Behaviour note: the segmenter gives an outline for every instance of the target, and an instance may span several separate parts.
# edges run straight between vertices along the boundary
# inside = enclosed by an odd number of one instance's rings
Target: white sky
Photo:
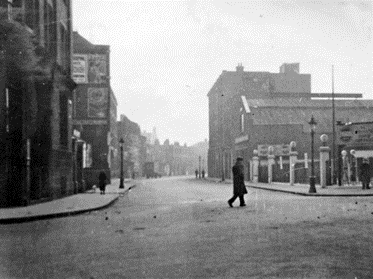
[[[94,44],[106,44],[111,46],[111,84],[118,101],[118,115],[123,114],[139,124],[142,130],[151,131],[155,125],[161,143],[168,138],[171,142],[178,141],[190,145],[208,138],[208,100],[206,96],[215,81],[223,70],[234,70],[238,63],[242,63],[246,71],[266,71],[278,73],[281,64],[285,62],[300,62],[300,72],[311,74],[312,92],[331,92],[331,65],[334,65],[336,93],[363,93],[365,98],[373,99],[372,26],[372,1],[228,1],[146,1],[74,0],[73,5],[73,29]]]

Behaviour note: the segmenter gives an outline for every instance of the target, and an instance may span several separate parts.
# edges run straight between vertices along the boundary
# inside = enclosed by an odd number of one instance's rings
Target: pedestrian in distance
[[[196,179],[198,179],[198,175],[199,173],[197,169],[195,171]]]
[[[362,182],[362,189],[370,189],[369,185],[370,183],[371,176],[371,172],[369,162],[367,158],[364,158],[363,161],[362,165],[360,167],[360,178]]]
[[[99,175],[99,182],[100,194],[105,194],[107,179],[107,177],[104,171],[101,171]]]
[[[239,198],[241,207],[246,206],[244,198],[244,195],[248,193],[246,187],[244,183],[244,170],[243,159],[242,157],[238,157],[235,164],[232,168],[233,176],[233,197],[227,201],[230,207],[233,207],[233,202],[235,201],[238,196]]]
[[[202,179],[206,178],[205,177],[205,170],[203,168],[202,173]]]

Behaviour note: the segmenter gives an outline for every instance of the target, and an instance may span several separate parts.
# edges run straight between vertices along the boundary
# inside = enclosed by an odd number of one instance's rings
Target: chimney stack
[[[243,68],[242,63],[239,63],[237,67],[236,66],[236,71],[239,73],[243,73],[244,71],[244,66]]]
[[[294,73],[299,74],[299,63],[283,63],[280,67],[280,73],[288,74],[289,73]]]

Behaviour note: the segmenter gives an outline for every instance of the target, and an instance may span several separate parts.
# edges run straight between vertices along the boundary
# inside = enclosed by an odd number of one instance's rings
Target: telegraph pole
[[[337,178],[336,171],[335,152],[335,146],[336,138],[335,140],[336,135],[335,130],[335,108],[334,89],[334,65],[332,65],[332,130],[333,136],[332,147],[332,151],[331,170],[332,180],[332,184],[334,184],[337,182],[336,179]]]

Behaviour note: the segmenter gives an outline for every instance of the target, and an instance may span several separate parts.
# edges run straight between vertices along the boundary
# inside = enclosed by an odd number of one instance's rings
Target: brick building
[[[110,46],[106,45],[95,45],[91,43],[75,31],[73,34],[73,47],[74,51],[73,60],[73,78],[78,85],[75,91],[74,96],[73,118],[74,128],[80,132],[82,140],[86,142],[87,151],[85,153],[92,158],[90,164],[85,166],[84,170],[86,183],[89,187],[97,183],[97,179],[99,171],[105,171],[110,179],[111,175],[111,164],[116,164],[118,151],[117,130],[116,122],[117,114],[117,102],[110,85]]]
[[[120,119],[117,123],[117,131],[119,140],[123,137],[123,166],[124,176],[129,179],[133,175],[138,176],[142,176],[143,165],[146,159],[146,137],[142,136],[140,128],[138,124],[128,119],[125,115],[121,115]],[[117,167],[115,168],[116,172],[116,176],[120,176],[120,154],[119,154],[117,163],[118,163]]]
[[[65,196],[75,192],[73,180],[71,137],[72,133],[71,113],[72,93],[76,85],[71,78],[71,52],[72,32],[71,1],[41,0],[15,0],[13,1],[0,1],[1,32],[8,32],[5,38],[12,38],[1,43],[2,51],[0,66],[0,106],[1,110],[0,133],[2,141],[0,152],[5,157],[1,160],[0,191],[0,206],[17,206]]]
[[[299,74],[299,64],[283,64],[280,68],[280,73],[254,72],[244,72],[242,65],[237,66],[237,72],[223,72],[209,92],[209,123],[210,139],[208,159],[208,171],[210,177],[231,177],[231,168],[236,156],[243,156],[246,167],[246,179],[250,179],[250,163],[254,149],[259,150],[264,159],[267,155],[262,151],[268,146],[286,146],[292,141],[297,142],[297,150],[301,159],[307,152],[309,157],[311,139],[310,134],[309,122],[312,114],[318,123],[315,136],[316,151],[321,144],[319,138],[321,134],[328,134],[330,147],[332,142],[332,107],[331,94],[311,94],[310,75]],[[335,100],[336,121],[373,121],[373,100],[358,100],[359,94],[334,94],[338,98],[351,97],[356,99]]]

